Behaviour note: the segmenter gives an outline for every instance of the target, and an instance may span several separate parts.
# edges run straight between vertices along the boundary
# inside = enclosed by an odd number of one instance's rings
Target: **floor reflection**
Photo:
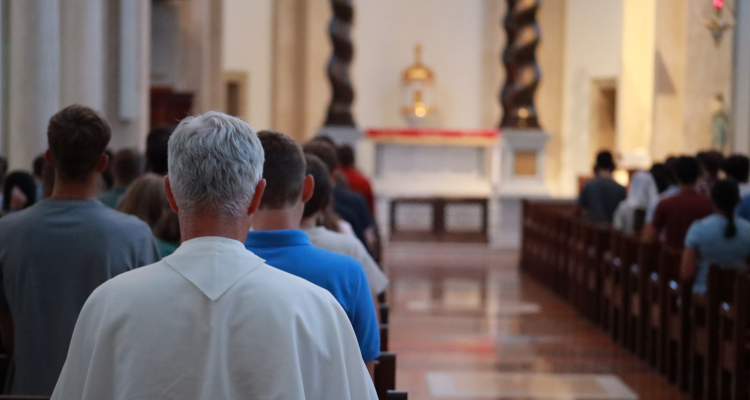
[[[417,244],[394,243],[386,250],[385,264],[392,283],[389,295],[391,306],[391,348],[398,353],[398,388],[410,391],[410,400],[443,399],[671,399],[688,400],[683,395],[669,386],[666,381],[610,341],[608,337],[545,289],[516,271],[516,252],[492,250],[483,245]]]

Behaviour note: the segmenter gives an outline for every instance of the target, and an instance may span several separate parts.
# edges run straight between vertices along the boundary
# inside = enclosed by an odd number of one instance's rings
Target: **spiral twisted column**
[[[356,125],[352,115],[352,105],[354,98],[354,92],[349,74],[349,70],[354,50],[351,38],[351,31],[354,14],[354,7],[351,0],[331,0],[333,15],[329,27],[329,33],[333,46],[333,52],[329,60],[327,70],[328,77],[332,87],[332,97],[328,109],[325,126],[334,126],[354,127]]]
[[[541,73],[539,66],[536,60],[536,50],[541,37],[540,29],[536,19],[537,12],[542,0],[507,0],[508,10],[503,23],[507,36],[507,43],[502,56],[502,61],[506,70],[506,80],[501,92],[500,97],[504,113],[499,128],[539,128],[537,112],[534,102],[534,95],[540,81]]]

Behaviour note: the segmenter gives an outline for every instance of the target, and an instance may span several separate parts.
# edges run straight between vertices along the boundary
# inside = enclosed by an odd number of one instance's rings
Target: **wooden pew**
[[[395,390],[396,382],[396,354],[392,352],[383,352],[377,360],[375,367],[374,379],[374,383],[379,399],[383,400],[387,399],[388,391],[392,391]]]
[[[386,399],[389,400],[408,400],[408,392],[402,391],[395,391],[392,390],[388,391]]]
[[[581,294],[583,290],[582,285],[584,281],[584,270],[582,266],[584,262],[587,230],[586,229],[585,222],[581,219],[577,218],[572,220],[571,225],[571,235],[569,239],[569,245],[570,249],[569,253],[568,272],[567,277],[568,281],[567,296],[568,302],[575,308],[580,310],[580,303]]]
[[[662,246],[659,256],[659,261],[657,270],[651,272],[646,284],[649,319],[647,341],[647,346],[648,362],[651,367],[665,374],[665,340],[666,336],[665,332],[666,322],[666,280],[662,274],[665,270],[664,265],[670,262],[670,251],[666,246]]]
[[[615,281],[615,277],[613,272],[615,259],[618,257],[624,236],[621,232],[614,230],[610,236],[610,244],[608,248],[602,255],[602,259],[600,265],[600,274],[602,285],[602,290],[599,307],[599,324],[602,329],[611,335],[613,334],[613,325],[611,319],[611,313],[613,305],[613,298]]]
[[[584,312],[587,317],[596,324],[600,324],[600,307],[603,289],[602,274],[601,276],[603,256],[610,247],[610,235],[612,231],[610,226],[599,224],[592,224],[588,226],[590,230],[587,244],[585,264],[585,268],[584,307]]]
[[[687,391],[689,387],[689,353],[691,332],[690,327],[690,305],[693,282],[682,282],[680,278],[680,270],[682,255],[682,251],[667,248],[664,262],[659,268],[662,268],[661,275],[664,279],[665,289],[663,309],[665,313],[665,336],[663,360],[665,364],[663,368],[670,383],[676,384],[682,391]]]
[[[388,304],[384,304],[380,303],[382,304],[378,304],[379,313],[380,317],[380,323],[383,324],[389,324],[389,311],[390,309]]]
[[[388,352],[389,350],[389,325],[387,324],[380,324],[380,341],[381,345],[380,348],[381,352]]]
[[[569,281],[568,270],[569,261],[571,256],[571,248],[569,244],[569,239],[572,233],[573,219],[572,215],[561,214],[558,223],[558,231],[556,243],[557,255],[555,276],[556,280],[555,290],[558,295],[563,298],[567,298]]]
[[[706,294],[693,293],[691,309],[692,335],[690,353],[690,393],[694,399],[705,400],[716,400],[716,380],[718,368],[718,357],[719,339],[718,335],[719,315],[719,307],[724,303],[731,304],[734,299],[735,281],[737,277],[737,270],[732,268],[722,268],[718,266],[712,265],[709,270],[707,282],[707,290]]]
[[[658,273],[659,261],[659,256],[661,252],[661,243],[655,242],[653,243],[641,243],[638,247],[638,255],[636,261],[632,264],[628,273],[628,293],[629,297],[628,320],[627,324],[629,337],[626,341],[630,344],[629,348],[642,360],[647,360],[649,347],[648,341],[650,326],[649,281],[653,273]]]
[[[743,400],[748,398],[750,394],[748,389],[750,371],[748,353],[750,346],[748,319],[748,312],[750,312],[750,276],[746,269],[738,273],[735,283],[733,303],[721,303],[719,310],[719,318],[718,337],[720,341],[718,350],[717,399],[736,400]]]
[[[614,341],[621,344],[626,344],[627,321],[626,317],[629,311],[630,305],[628,301],[629,296],[627,276],[627,271],[636,259],[637,251],[639,242],[637,238],[630,236],[622,235],[620,239],[620,244],[614,256],[611,266],[611,275],[612,289],[610,315],[610,328],[609,332]]]

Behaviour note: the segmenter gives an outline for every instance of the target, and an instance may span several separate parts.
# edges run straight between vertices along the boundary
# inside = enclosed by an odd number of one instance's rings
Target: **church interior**
[[[385,283],[373,295],[380,345],[370,383],[379,400],[485,399],[592,400],[738,400],[750,397],[750,249],[750,91],[750,0],[0,0],[0,284],[6,299],[0,302],[0,381],[4,382],[1,399],[67,399],[60,382],[23,389],[23,352],[18,349],[23,317],[18,310],[42,315],[43,303],[22,307],[11,304],[42,275],[8,273],[29,262],[3,232],[20,232],[13,223],[44,203],[67,201],[59,184],[66,179],[52,140],[54,119],[73,104],[92,109],[108,124],[107,162],[96,172],[93,196],[109,207],[138,217],[151,226],[160,257],[180,251],[188,229],[172,193],[174,136],[189,125],[183,119],[216,111],[245,122],[265,146],[263,132],[279,132],[325,164],[331,180],[330,205],[310,224],[352,237],[363,258],[316,244],[361,262],[372,290],[374,274]],[[147,196],[147,184],[157,185],[162,206],[153,222],[139,214],[138,196]],[[52,336],[64,335],[65,354],[77,313],[69,325],[48,325]],[[52,254],[63,246],[35,243],[37,250]],[[338,191],[357,195],[357,211]],[[150,158],[161,144],[163,169]],[[250,392],[233,394],[238,399],[263,398]],[[275,175],[265,173],[269,197]],[[204,391],[189,398],[220,398]]]

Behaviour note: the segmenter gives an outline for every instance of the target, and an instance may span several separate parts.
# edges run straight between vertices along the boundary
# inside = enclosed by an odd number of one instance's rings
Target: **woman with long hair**
[[[695,278],[694,292],[702,293],[706,292],[706,283],[709,266],[713,264],[741,268],[745,266],[750,256],[750,222],[736,216],[735,210],[740,200],[739,190],[736,182],[722,180],[715,183],[711,189],[711,195],[714,205],[715,213],[692,224],[686,236],[681,269],[681,277],[684,282]]]
[[[180,244],[180,234],[177,214],[172,211],[168,202],[162,177],[152,173],[147,173],[135,180],[128,189],[117,207],[119,211],[136,216],[148,224],[151,228],[157,241],[158,249],[161,257],[165,257],[173,253]]]

